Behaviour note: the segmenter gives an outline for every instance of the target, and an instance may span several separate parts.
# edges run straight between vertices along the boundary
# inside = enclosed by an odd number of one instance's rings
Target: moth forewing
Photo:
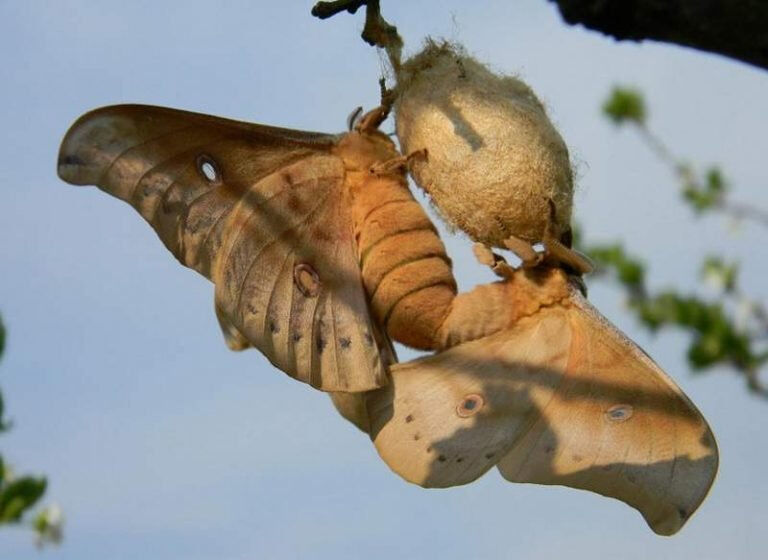
[[[389,342],[373,335],[375,329],[369,313],[354,244],[352,216],[345,190],[347,173],[340,157],[332,152],[343,136],[304,132],[253,124],[160,107],[126,105],[101,108],[82,116],[66,134],[60,150],[58,168],[61,179],[74,184],[92,184],[134,206],[181,263],[214,280],[219,319],[229,345],[238,348],[253,344],[286,373],[326,391],[364,391],[383,386],[387,379],[380,346]],[[302,281],[316,277],[317,289],[307,290]],[[327,354],[332,348],[350,350],[347,357]]]

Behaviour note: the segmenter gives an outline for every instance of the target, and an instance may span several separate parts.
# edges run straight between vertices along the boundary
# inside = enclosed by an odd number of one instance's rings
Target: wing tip
[[[82,171],[86,168],[87,164],[80,156],[74,153],[66,153],[64,142],[62,145],[57,163],[57,175],[63,181],[72,185],[81,186],[89,184],[83,180],[83,175]]]

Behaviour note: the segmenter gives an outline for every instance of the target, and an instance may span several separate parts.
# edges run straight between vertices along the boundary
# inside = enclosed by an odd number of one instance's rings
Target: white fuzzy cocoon
[[[398,95],[395,105],[396,130],[404,154],[427,148],[427,159],[416,158],[412,161],[411,172],[417,184],[429,194],[441,215],[451,224],[461,229],[474,240],[502,248],[504,239],[514,236],[533,242],[541,240],[551,216],[549,199],[554,203],[555,211],[552,232],[558,236],[569,229],[573,192],[571,168],[567,149],[564,142],[549,120],[541,103],[526,84],[516,78],[499,76],[452,45],[429,42],[423,51],[404,63],[398,74]]]

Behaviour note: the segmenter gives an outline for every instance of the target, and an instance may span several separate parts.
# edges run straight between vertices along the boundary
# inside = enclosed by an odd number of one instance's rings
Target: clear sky
[[[623,309],[620,291],[592,280],[591,301],[654,356],[700,407],[718,437],[722,468],[709,498],[679,536],[656,537],[636,512],[621,503],[575,490],[505,483],[494,470],[472,485],[449,490],[425,490],[404,483],[380,461],[368,439],[338,417],[325,396],[278,373],[255,351],[233,354],[224,347],[213,313],[211,284],[178,265],[135,211],[95,189],[66,186],[54,175],[59,140],[74,119],[93,107],[129,101],[163,105],[293,128],[339,132],[353,107],[377,103],[380,58],[358,38],[363,13],[321,22],[308,16],[312,2],[0,1],[0,307],[10,333],[0,381],[15,428],[1,439],[3,453],[20,471],[37,470],[50,476],[48,499],[61,503],[67,518],[65,544],[38,554],[26,532],[0,530],[0,558],[102,559],[425,558],[761,558],[768,546],[767,404],[749,396],[739,380],[724,370],[694,377],[683,360],[684,335],[670,331],[651,338]],[[697,289],[696,272],[703,255],[715,251],[741,259],[745,290],[765,300],[768,265],[764,231],[748,224],[736,228],[720,217],[692,220],[667,169],[628,131],[616,131],[597,111],[613,83],[635,84],[648,95],[652,125],[676,151],[704,163],[720,163],[734,184],[736,198],[768,206],[765,165],[768,74],[740,63],[672,46],[617,44],[598,35],[563,25],[553,5],[542,0],[383,2],[385,15],[398,26],[412,52],[426,35],[449,37],[500,71],[519,74],[540,94],[570,147],[578,170],[577,214],[589,241],[620,239],[649,262],[651,286]],[[471,258],[466,238],[445,235],[462,288],[490,278]]]

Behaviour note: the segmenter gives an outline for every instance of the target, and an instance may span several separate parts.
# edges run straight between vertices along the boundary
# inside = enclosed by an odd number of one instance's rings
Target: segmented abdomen
[[[437,333],[449,310],[456,293],[456,284],[452,273],[451,262],[433,224],[420,205],[412,196],[403,177],[393,174],[367,177],[352,189],[356,235],[364,284],[369,295],[374,316],[382,324],[393,339],[410,346],[423,349],[437,349]]]

